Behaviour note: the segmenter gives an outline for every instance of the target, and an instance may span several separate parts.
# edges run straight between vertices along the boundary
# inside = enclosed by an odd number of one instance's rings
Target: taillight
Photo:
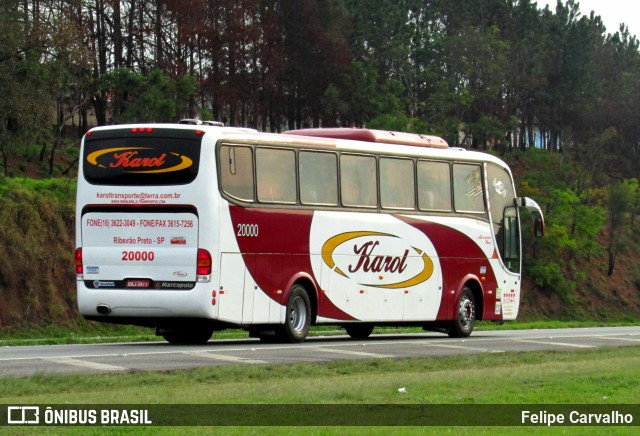
[[[203,249],[198,249],[197,256],[197,269],[196,273],[198,282],[209,282],[211,278],[212,264],[212,259],[211,255],[207,250]]]
[[[151,133],[153,132],[153,128],[147,127],[133,127],[135,128],[131,128],[131,132],[134,133]]]
[[[82,280],[83,270],[82,249],[83,248],[77,248],[75,252],[75,262],[76,274],[78,279]]]

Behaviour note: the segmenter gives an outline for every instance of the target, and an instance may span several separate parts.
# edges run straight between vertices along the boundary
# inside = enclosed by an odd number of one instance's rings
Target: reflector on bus
[[[301,129],[282,132],[285,134],[342,139],[402,145],[406,145],[447,149],[449,144],[443,139],[437,136],[393,131],[371,129],[353,128],[316,128],[314,129]]]

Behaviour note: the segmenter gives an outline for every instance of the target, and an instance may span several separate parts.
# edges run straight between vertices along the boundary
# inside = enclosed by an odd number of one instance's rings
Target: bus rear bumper
[[[185,317],[192,318],[215,319],[217,314],[217,307],[211,304],[211,284],[196,284],[194,288],[190,290],[116,289],[91,289],[86,287],[83,282],[77,282],[77,298],[79,311],[86,318],[98,321],[109,322],[113,319],[158,318],[180,318]],[[129,322],[117,322],[125,324],[141,324]]]

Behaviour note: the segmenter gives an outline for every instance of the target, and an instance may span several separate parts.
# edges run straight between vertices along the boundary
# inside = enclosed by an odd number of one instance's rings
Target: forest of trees
[[[533,197],[543,206],[547,222],[547,237],[526,243],[525,274],[540,290],[554,293],[568,306],[589,293],[607,298],[619,289],[640,289],[640,267],[627,264],[620,286],[608,293],[614,282],[594,276],[612,277],[619,256],[640,246],[638,226],[640,211],[640,110],[640,42],[626,28],[606,29],[598,15],[581,10],[577,0],[559,1],[554,9],[542,9],[532,0],[133,0],[0,0],[0,193],[0,203],[7,211],[12,203],[10,177],[33,175],[34,164],[41,176],[75,175],[79,139],[91,126],[129,122],[165,122],[188,118],[214,119],[232,125],[273,132],[309,126],[356,126],[437,134],[453,145],[499,153],[515,170],[519,194]]]
[[[186,117],[221,120],[230,125],[273,131],[310,126],[372,126],[432,133],[445,137],[450,144],[483,149],[523,149],[534,143],[551,151],[576,151],[594,171],[607,164],[623,177],[640,171],[640,112],[634,109],[640,98],[640,57],[638,40],[625,29],[605,29],[599,16],[580,10],[578,1],[558,2],[555,10],[541,9],[531,0],[184,0],[3,0],[0,4],[0,155],[7,175],[9,155],[50,161],[50,173],[56,151],[69,139],[74,141],[91,126],[132,121],[171,121]],[[69,126],[76,126],[76,134],[69,137]]]

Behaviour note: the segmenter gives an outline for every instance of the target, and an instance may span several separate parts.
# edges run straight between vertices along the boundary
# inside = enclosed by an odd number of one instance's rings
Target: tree
[[[349,28],[349,22],[342,0],[329,0],[322,2],[314,0],[281,0],[283,22],[285,58],[287,67],[284,73],[285,91],[287,98],[287,113],[288,125],[290,129],[302,127],[309,123],[316,127],[321,125],[324,116],[322,103],[328,88],[333,84],[340,83],[343,73],[347,71],[350,64],[350,50],[348,45],[347,32]],[[335,120],[327,120],[326,124],[335,124]]]
[[[627,185],[620,183],[609,186],[607,207],[608,217],[608,234],[609,238],[607,250],[608,250],[608,268],[607,273],[610,277],[614,272],[616,260],[619,253],[625,248],[624,227],[624,219],[629,207],[630,194]]]
[[[640,113],[634,109],[640,97],[640,42],[624,27],[609,35],[597,14],[582,15],[577,1],[558,2],[555,8],[540,10],[533,0],[474,0],[453,2],[444,0],[260,0],[167,0],[151,3],[140,0],[20,0],[1,3],[0,90],[9,98],[0,103],[0,113],[4,122],[0,136],[0,154],[32,153],[18,139],[25,126],[43,126],[44,142],[38,139],[41,155],[53,159],[69,120],[79,119],[79,133],[86,131],[91,104],[98,125],[131,118],[136,98],[152,96],[115,79],[122,67],[162,92],[167,89],[157,70],[175,85],[192,76],[196,87],[186,104],[181,101],[173,116],[207,114],[230,124],[273,131],[310,125],[368,125],[373,120],[422,129],[445,137],[450,144],[504,150],[516,146],[524,150],[534,145],[584,159],[596,173],[609,166],[621,180],[640,172]],[[168,120],[168,109],[142,115],[143,108],[136,109],[137,117]],[[54,131],[42,121],[55,112]],[[51,108],[27,102],[31,97],[38,97]],[[588,183],[607,184],[592,174]],[[149,104],[160,105],[161,94]]]
[[[630,216],[630,229],[633,234],[637,234],[635,227],[636,223],[636,219],[640,214],[640,184],[639,179],[634,178],[623,180],[626,189],[629,195],[629,200],[628,205]]]
[[[405,117],[412,118],[420,116],[418,112],[422,106],[420,91],[421,84],[417,76],[420,72],[420,67],[412,64],[412,56],[417,55],[422,37],[420,28],[423,8],[417,0],[402,0],[398,1],[386,0],[372,2],[364,0],[347,0],[345,4],[351,16],[352,30],[349,36],[353,60],[348,78],[351,86],[346,87],[345,99],[351,108],[351,116],[347,118],[357,125],[365,125],[367,121],[379,116]],[[428,2],[423,2],[427,8]]]
[[[57,147],[61,144],[60,128],[66,116],[62,108],[62,100],[78,102],[81,98],[70,93],[81,80],[86,53],[79,44],[78,29],[68,19],[69,8],[55,2],[1,2],[0,7],[0,92],[3,97],[0,103],[0,153],[3,159],[3,167],[5,175],[9,174],[8,160],[10,155],[17,155],[22,161],[19,166],[24,166],[37,156],[44,160],[47,145],[52,144],[49,167],[49,173],[53,172],[53,161]],[[52,123],[58,125],[57,134],[51,127]],[[51,119],[51,113],[58,114],[54,123]]]
[[[188,101],[195,90],[195,80],[190,76],[186,75],[175,80],[167,76],[160,69],[154,69],[147,77],[125,68],[121,68],[106,74],[102,77],[102,92],[111,95],[120,95],[125,96],[123,100],[118,101],[114,106],[119,108],[118,113],[114,111],[112,121],[116,123],[137,122],[164,122],[175,121],[186,113]]]

